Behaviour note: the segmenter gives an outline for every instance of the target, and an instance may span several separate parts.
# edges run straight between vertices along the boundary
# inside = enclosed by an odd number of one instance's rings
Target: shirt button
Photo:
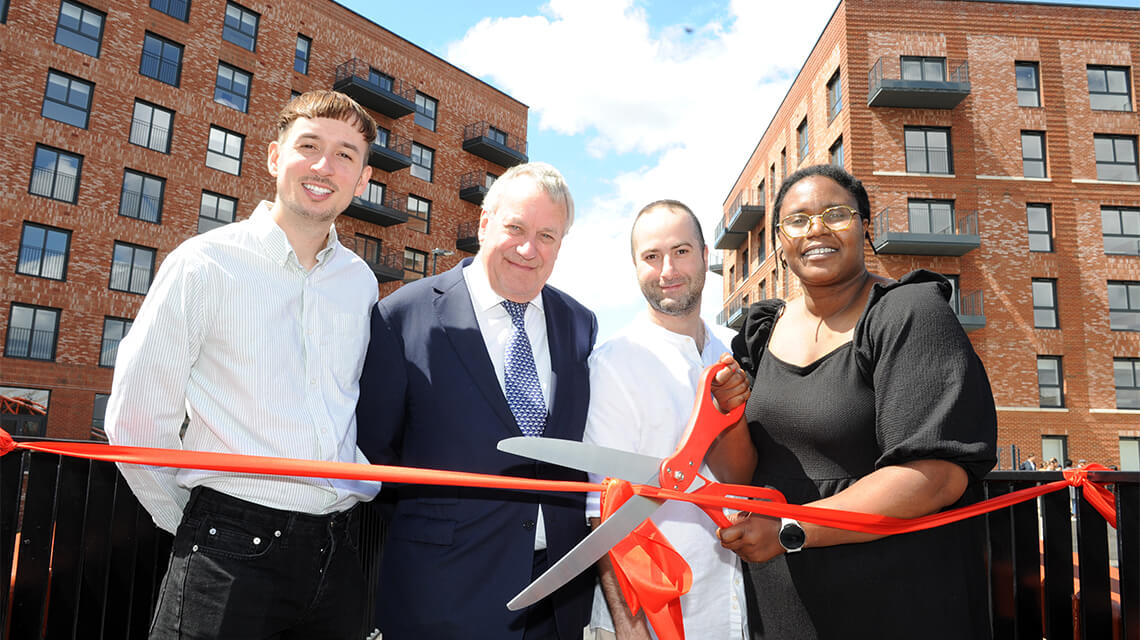
[[[536,526],[536,522],[532,520],[528,520],[523,523],[523,528],[529,531],[534,530]]]
[[[314,385],[314,387],[317,383],[317,379],[315,378],[311,378],[310,381],[310,385]]]

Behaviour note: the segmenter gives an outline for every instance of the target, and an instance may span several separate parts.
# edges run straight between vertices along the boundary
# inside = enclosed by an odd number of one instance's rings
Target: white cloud
[[[582,146],[603,165],[608,156],[633,152],[650,155],[648,165],[613,176],[599,176],[609,191],[589,202],[578,202],[578,218],[565,243],[552,282],[569,291],[601,315],[609,311],[629,312],[642,306],[629,263],[628,232],[633,213],[646,202],[665,197],[681,199],[698,212],[710,244],[728,192],[835,7],[837,0],[802,0],[793,4],[738,0],[730,4],[723,20],[699,25],[652,25],[648,10],[631,0],[551,0],[538,16],[483,19],[448,49],[448,58],[528,104],[539,130],[582,138]],[[721,305],[720,278],[710,276],[705,296],[706,318],[713,318]],[[557,165],[557,157],[543,156]]]

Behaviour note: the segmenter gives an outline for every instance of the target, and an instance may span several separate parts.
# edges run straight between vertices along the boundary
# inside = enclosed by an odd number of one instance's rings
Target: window
[[[426,276],[427,262],[427,253],[423,251],[410,248],[405,248],[404,253],[404,258],[405,280],[407,281],[419,279]]]
[[[1028,230],[1029,248],[1031,252],[1053,252],[1051,209],[1051,204],[1035,204],[1029,203],[1026,205]]]
[[[809,143],[808,122],[806,116],[797,128],[798,156],[798,161],[802,164],[806,157],[809,151]]]
[[[109,289],[141,294],[147,293],[152,277],[157,250],[115,241]]]
[[[190,0],[150,0],[150,7],[180,20],[184,21],[188,21],[188,17],[190,5]]]
[[[756,232],[755,242],[757,259],[759,262],[763,262],[767,254],[765,245],[766,231],[762,226]]]
[[[407,211],[409,215],[408,228],[425,233],[430,233],[430,225],[431,201],[413,195],[409,195],[407,201]]]
[[[955,314],[962,315],[961,310],[959,294],[960,288],[960,275],[950,275],[944,274],[944,276],[951,285],[951,295],[948,302]]]
[[[1039,407],[1064,407],[1063,384],[1063,378],[1061,362],[1061,356],[1037,356],[1037,369],[1039,393]]]
[[[438,101],[417,91],[415,100],[416,104],[415,123],[420,126],[428,129],[434,132],[436,124],[436,113]]]
[[[1018,105],[1022,107],[1040,107],[1040,95],[1038,63],[1034,62],[1015,62],[1015,74]]]
[[[223,28],[223,39],[251,51],[255,51],[258,30],[259,14],[232,2],[227,2]]]
[[[219,61],[216,78],[214,96],[214,101],[244,113],[248,111],[252,74]]]
[[[10,317],[4,355],[8,357],[24,358],[38,360],[54,361],[56,349],[60,310],[56,309],[13,303],[11,307]]]
[[[1134,182],[1140,180],[1137,163],[1137,145],[1135,136],[1105,135],[1094,135],[1095,154],[1098,180],[1123,181],[1130,181]]]
[[[909,232],[927,234],[955,234],[954,221],[954,202],[947,200],[923,200],[913,199],[908,201]]]
[[[49,69],[41,113],[43,117],[69,124],[83,129],[87,128],[94,84],[73,76]]]
[[[780,170],[782,178],[786,178],[788,174],[787,171],[787,159],[786,149],[781,149],[780,156]]]
[[[91,436],[92,440],[107,440],[104,428],[106,408],[109,397],[109,394],[102,394],[96,393],[94,397],[91,431]]]
[[[372,144],[387,148],[390,134],[389,130],[383,127],[377,126],[376,129],[376,137]]]
[[[16,271],[21,274],[57,280],[65,280],[69,253],[70,231],[24,222]]]
[[[7,387],[0,387],[0,394],[16,401],[12,403],[5,403],[4,407],[0,408],[0,426],[11,435],[38,436],[45,436],[50,394],[50,390]]]
[[[198,228],[198,234],[217,228],[234,221],[237,207],[238,200],[219,194],[203,191],[201,197]]]
[[[294,63],[294,70],[299,73],[303,74],[307,74],[308,70],[312,39],[298,33],[296,41]]]
[[[379,206],[384,206],[385,185],[374,181],[369,181],[368,185],[359,197],[363,201]]]
[[[748,249],[744,249],[739,253],[741,262],[740,275],[741,279],[744,280],[748,278],[750,273],[750,265]]]
[[[133,144],[164,153],[170,153],[170,142],[174,112],[152,104],[136,100],[132,120],[129,141]]]
[[[842,137],[839,137],[829,149],[829,161],[831,164],[842,168],[844,165],[844,147]]]
[[[491,138],[494,141],[505,146],[507,142],[508,137],[506,132],[488,125],[488,129],[487,136]]]
[[[0,24],[6,24],[9,1],[7,0],[0,0]]]
[[[180,82],[181,63],[183,51],[183,46],[149,32],[144,35],[143,50],[140,63],[140,74],[177,87]]]
[[[119,211],[119,215],[159,224],[162,209],[165,179],[127,169],[124,173]]]
[[[1121,331],[1140,331],[1140,282],[1115,282],[1111,281],[1107,283],[1110,317],[1110,329]]]
[[[1032,279],[1032,289],[1034,324],[1035,328],[1058,329],[1058,320],[1056,290],[1056,279]]]
[[[911,81],[924,81],[945,82],[945,57],[900,56],[901,79]]]
[[[736,285],[735,274],[735,266],[729,266],[728,274],[729,288],[731,290],[735,289]]]
[[[1120,436],[1119,448],[1120,450],[1120,471],[1140,471],[1140,437]]]
[[[1132,111],[1130,92],[1129,71],[1127,67],[1091,66],[1087,66],[1087,75],[1091,109],[1099,110]]]
[[[411,175],[429,182],[432,182],[434,150],[416,143],[412,143],[412,158]]]
[[[950,146],[950,130],[946,128],[905,127],[904,132],[906,163],[906,171],[912,173],[949,174],[953,172],[951,147]]]
[[[1130,209],[1114,207],[1101,207],[1101,214],[1105,253],[1110,254],[1140,256],[1140,209]]]
[[[69,0],[62,0],[55,36],[55,43],[59,44],[96,58],[100,56],[101,41],[106,14],[102,12]]]
[[[769,181],[772,191],[771,196],[774,200],[778,186],[776,172],[776,166],[774,163],[770,166]]]
[[[83,158],[77,155],[37,145],[35,151],[34,163],[29,191],[33,194],[74,204],[77,199]]]
[[[370,67],[369,82],[383,90],[390,92],[393,90],[394,82],[394,78],[391,76],[373,68]]]
[[[114,367],[119,343],[129,330],[133,324],[132,320],[105,316],[99,362],[100,367]]]
[[[236,175],[240,175],[244,142],[244,136],[212,125],[210,131],[205,165],[214,169]]]
[[[1023,166],[1023,177],[1040,178],[1046,177],[1045,136],[1044,132],[1034,131],[1021,131]]]
[[[1140,359],[1134,358],[1118,358],[1113,360],[1114,368],[1114,381],[1116,392],[1116,408],[1121,409],[1140,409]]]
[[[835,118],[841,111],[843,106],[841,81],[839,69],[836,71],[827,84],[827,93],[829,113],[829,122]]]

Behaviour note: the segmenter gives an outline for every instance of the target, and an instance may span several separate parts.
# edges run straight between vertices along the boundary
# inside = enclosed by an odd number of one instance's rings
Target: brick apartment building
[[[738,327],[750,300],[798,295],[796,279],[778,261],[771,212],[780,180],[803,165],[838,163],[864,181],[872,201],[872,241],[879,255],[866,252],[869,269],[894,278],[920,267],[946,274],[957,287],[952,304],[989,372],[997,405],[1002,466],[1031,453],[1140,469],[1140,180],[1136,150],[1140,126],[1134,82],[1140,55],[1140,9],[944,0],[842,0],[725,200],[724,218],[715,233],[715,247],[722,250],[725,307],[719,322]]]
[[[342,241],[374,267],[383,297],[407,281],[450,267],[477,249],[475,231],[481,200],[491,179],[526,159],[527,106],[331,0],[276,4],[259,0],[0,0],[0,69],[3,73],[0,121],[6,148],[0,166],[9,186],[0,195],[0,395],[0,422],[11,433],[82,439],[99,436],[117,348],[165,255],[187,237],[249,215],[260,200],[273,197],[274,183],[265,168],[265,149],[274,136],[274,117],[291,95],[315,88],[344,90],[372,111],[382,129],[370,152],[372,184],[336,224]]]

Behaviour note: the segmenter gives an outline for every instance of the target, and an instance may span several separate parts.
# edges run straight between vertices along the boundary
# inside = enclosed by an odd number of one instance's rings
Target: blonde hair
[[[494,181],[484,198],[482,206],[485,211],[494,213],[509,185],[515,181],[526,180],[531,182],[555,203],[564,207],[566,224],[564,231],[568,232],[574,220],[574,203],[567,184],[561,173],[550,164],[542,162],[531,162],[512,167]]]

